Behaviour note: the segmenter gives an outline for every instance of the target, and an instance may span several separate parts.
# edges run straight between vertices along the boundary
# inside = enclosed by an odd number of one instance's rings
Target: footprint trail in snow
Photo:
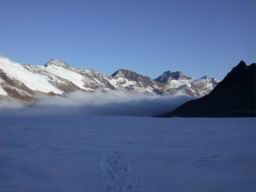
[[[103,157],[101,161],[101,166],[103,175],[103,181],[102,192],[136,192],[140,191],[138,185],[138,181],[137,177],[133,174],[132,169],[132,167],[128,164],[124,154],[121,153],[116,151],[117,152],[112,152],[106,153]]]

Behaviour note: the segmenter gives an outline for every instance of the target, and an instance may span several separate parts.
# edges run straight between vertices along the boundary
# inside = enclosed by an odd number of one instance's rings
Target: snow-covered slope
[[[36,73],[34,73],[30,71],[21,65],[15,62],[10,60],[11,59],[1,57],[0,60],[0,68],[1,72],[6,74],[10,79],[16,80],[22,83],[28,88],[31,90],[45,93],[52,92],[58,94],[64,93],[63,92],[55,87],[49,82],[49,78],[46,76]]]
[[[65,64],[65,62],[57,60],[52,60],[47,64],[45,65],[45,69],[46,71],[59,77],[65,79],[70,82],[72,83],[79,88],[83,90],[91,90],[84,86],[84,83],[87,79],[82,75],[71,68],[67,67],[69,66]]]
[[[209,94],[214,88],[218,83],[218,79],[217,81],[216,79],[211,77],[205,76],[199,79],[197,79],[190,77],[179,71],[174,72],[168,71],[166,71],[161,75],[157,78],[155,80],[159,82],[164,84],[165,86],[164,92],[168,92],[170,94],[177,94],[197,96],[200,97]]]
[[[88,92],[92,92],[96,90],[101,90],[105,91],[112,90],[124,90],[142,94],[176,95],[178,94],[194,96],[202,96],[209,93],[214,88],[218,82],[213,78],[206,77],[199,79],[193,79],[180,72],[172,72],[168,71],[162,74],[161,76],[154,80],[149,77],[145,76],[129,70],[123,69],[118,70],[110,76],[97,72],[91,69],[79,69],[71,66],[64,61],[55,59],[51,60],[46,65],[36,65],[20,64],[6,57],[0,57],[0,99],[10,99],[12,98],[24,100],[32,100],[34,96],[39,94],[54,95],[62,95],[68,92],[79,90]]]

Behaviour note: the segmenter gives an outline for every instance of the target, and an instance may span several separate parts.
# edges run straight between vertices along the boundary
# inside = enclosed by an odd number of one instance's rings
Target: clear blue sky
[[[256,58],[256,0],[251,0],[0,0],[0,54],[10,57],[21,63],[43,64],[52,58],[60,58],[75,66],[85,68],[89,67],[110,74],[118,68],[127,68],[154,77],[166,70],[180,70],[190,75],[197,77],[207,74],[221,79],[230,69],[242,59],[249,63],[255,62]]]

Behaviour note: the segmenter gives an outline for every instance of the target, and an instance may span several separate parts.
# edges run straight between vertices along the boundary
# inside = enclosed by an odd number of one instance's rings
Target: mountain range
[[[64,95],[69,92],[78,91],[93,92],[97,90],[105,91],[116,90],[123,90],[142,94],[157,95],[185,95],[197,97],[201,97],[210,93],[219,82],[214,78],[206,76],[199,78],[192,78],[179,71],[173,72],[167,71],[155,79],[142,75],[130,70],[124,69],[119,69],[111,75],[106,75],[91,69],[81,69],[73,67],[62,60],[52,59],[44,65],[39,65],[21,64],[9,58],[1,56],[0,59],[0,100],[9,100],[16,99],[24,101],[31,101],[37,95]]]
[[[215,88],[211,93],[203,97],[187,102],[165,116],[193,117],[256,117],[256,64],[247,65],[243,60],[238,65],[231,70],[226,76]]]

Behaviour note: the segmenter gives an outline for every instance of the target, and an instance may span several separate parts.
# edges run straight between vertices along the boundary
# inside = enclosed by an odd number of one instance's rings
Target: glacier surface
[[[256,118],[231,119],[227,118],[223,119],[204,119],[174,118],[168,119],[143,117],[91,116],[79,115],[73,116],[69,115],[53,116],[5,116],[0,117],[0,192],[7,192],[55,192],[59,191],[64,192],[151,192],[162,191],[187,192],[191,191],[202,192],[225,192],[229,191],[236,192],[253,192],[256,188],[256,155],[255,150]]]

